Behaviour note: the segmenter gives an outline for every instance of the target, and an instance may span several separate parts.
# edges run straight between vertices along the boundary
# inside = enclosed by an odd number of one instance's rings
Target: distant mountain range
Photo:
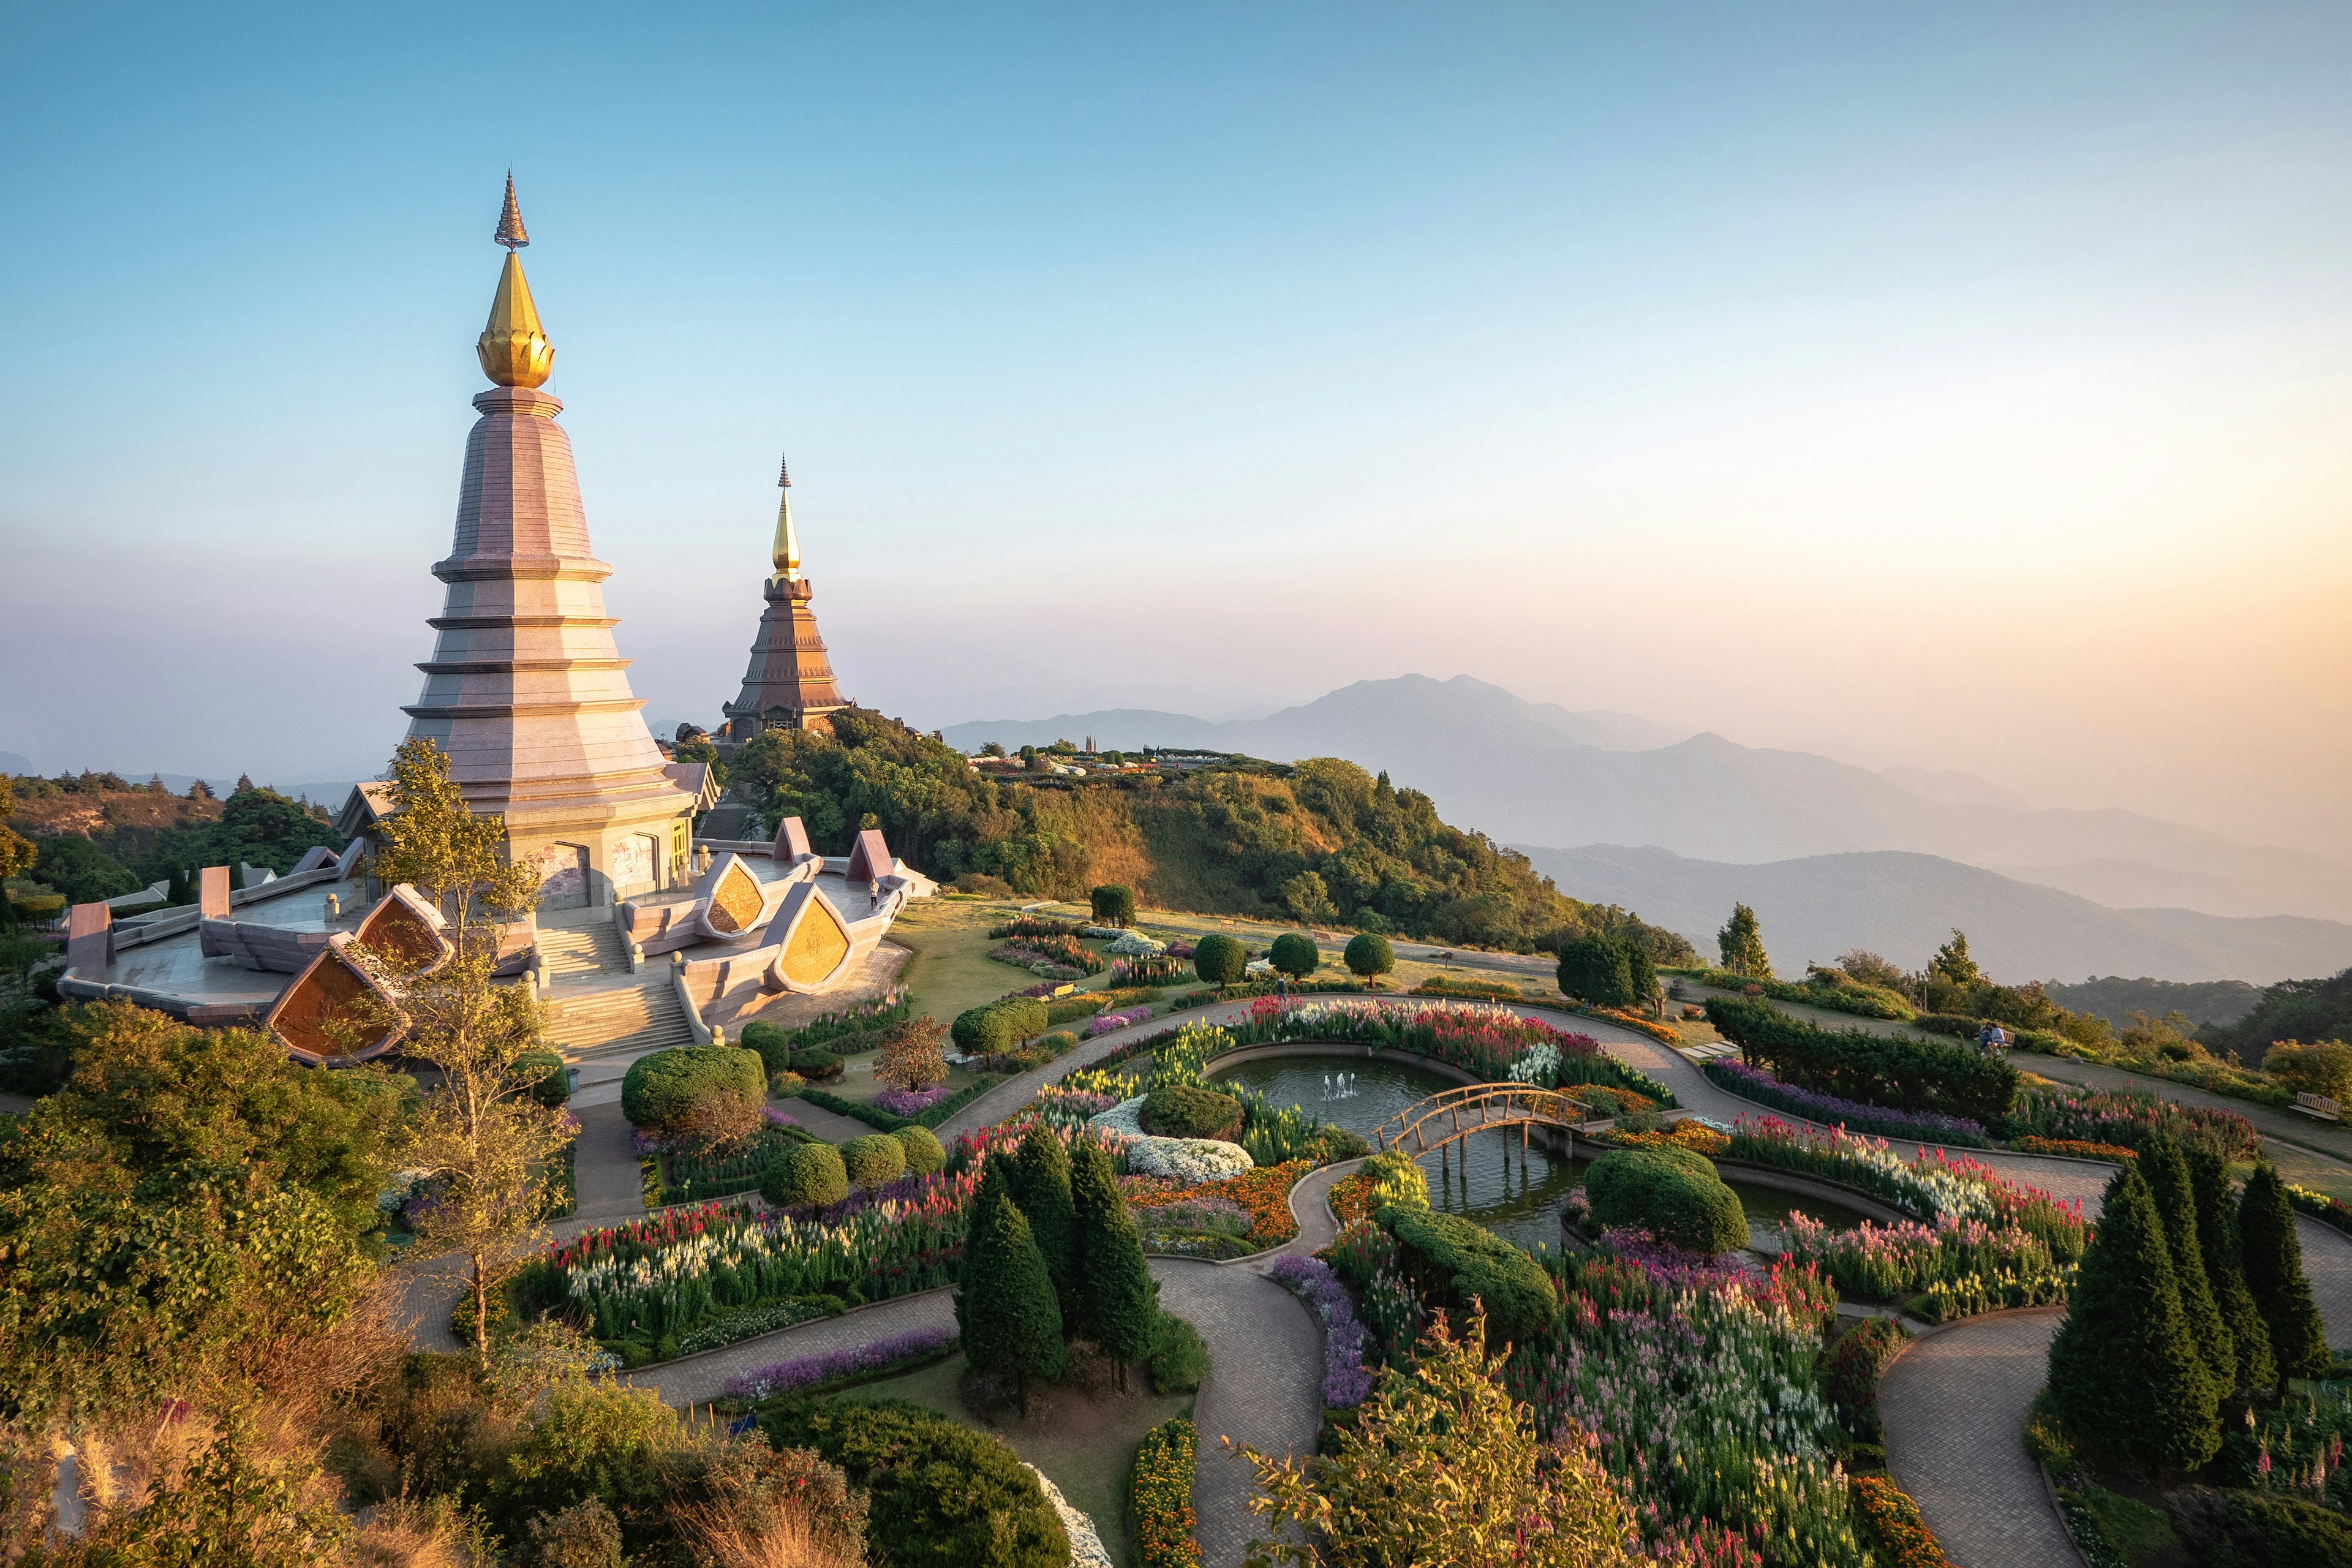
[[[1852,948],[1866,948],[1916,970],[1956,927],[1968,932],[1971,955],[1997,979],[2080,980],[2120,973],[2178,981],[2237,980],[2258,984],[2336,973],[2352,963],[2352,924],[2293,916],[2231,918],[2177,909],[2116,909],[1939,857],[1903,851],[1853,852],[1748,865],[1686,858],[1662,849],[1590,846],[1573,850],[1517,846],[1564,891],[1588,901],[1616,903],[1683,935],[1712,956],[1716,933],[1737,900],[1754,908],[1775,970],[1795,977],[1808,962],[1830,963]]]
[[[1201,747],[1289,761],[1316,754],[1345,757],[1431,795],[1446,818],[1516,844],[1652,846],[1710,862],[1762,863],[1860,851],[1907,850],[1980,867],[2106,903],[2174,907],[2221,915],[2293,915],[2352,921],[2352,868],[2305,851],[2237,844],[2217,835],[2123,810],[2040,810],[1973,774],[1901,768],[1880,773],[1807,752],[1745,747],[1713,733],[1690,735],[1631,716],[1533,703],[1467,676],[1442,681],[1418,675],[1352,685],[1262,719],[1216,722],[1178,714],[1130,710],[958,724],[942,731],[949,742],[970,751],[992,739],[1009,747],[1092,736],[1101,748]]]

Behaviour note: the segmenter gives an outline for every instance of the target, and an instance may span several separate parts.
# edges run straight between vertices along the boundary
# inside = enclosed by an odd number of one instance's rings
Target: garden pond
[[[1532,1144],[1522,1153],[1518,1131],[1512,1129],[1475,1136],[1453,1146],[1453,1159],[1443,1163],[1435,1151],[1423,1159],[1433,1206],[1472,1220],[1522,1247],[1560,1245],[1560,1209],[1569,1191],[1583,1184],[1590,1161],[1563,1159]],[[1417,1067],[1336,1053],[1256,1060],[1213,1074],[1217,1081],[1250,1088],[1276,1105],[1296,1104],[1307,1113],[1367,1137],[1395,1113],[1454,1083]],[[1745,1209],[1755,1251],[1778,1252],[1777,1229],[1790,1213],[1801,1212],[1833,1229],[1851,1228],[1864,1216],[1838,1204],[1726,1179]]]

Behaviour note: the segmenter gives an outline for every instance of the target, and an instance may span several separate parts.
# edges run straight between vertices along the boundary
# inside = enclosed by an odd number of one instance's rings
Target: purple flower
[[[762,1108],[763,1118],[769,1125],[777,1127],[797,1125],[796,1119],[775,1107],[767,1106]]]
[[[910,1090],[895,1087],[877,1096],[874,1102],[877,1108],[898,1116],[911,1118],[939,1103],[949,1096],[949,1089],[942,1083],[929,1088]]]
[[[1612,1227],[1602,1233],[1601,1247],[1622,1261],[1637,1266],[1657,1281],[1676,1289],[1708,1289],[1748,1277],[1737,1252],[1712,1258],[1655,1241],[1641,1231]]]
[[[953,1330],[929,1327],[866,1344],[779,1363],[730,1377],[725,1390],[731,1398],[751,1401],[810,1387],[856,1373],[880,1370],[938,1351],[956,1338]]]
[[[1364,1364],[1365,1330],[1356,1315],[1352,1300],[1327,1262],[1309,1257],[1288,1253],[1276,1259],[1267,1276],[1307,1301],[1326,1328],[1326,1368],[1323,1389],[1325,1405],[1334,1408],[1351,1408],[1362,1403],[1372,1388],[1373,1375]]]

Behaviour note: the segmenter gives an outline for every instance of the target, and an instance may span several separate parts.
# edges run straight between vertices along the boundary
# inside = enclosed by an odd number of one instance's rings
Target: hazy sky
[[[788,446],[815,605],[850,694],[927,725],[1129,701],[1212,713],[1415,670],[1852,759],[1969,768],[2049,805],[2124,805],[2257,838],[2352,853],[2352,8],[1622,6],[1183,6],[11,7],[0,21],[0,746],[37,763],[326,780],[373,771],[400,736],[428,653],[488,300],[501,176],[513,164],[595,542],[648,718],[710,721],[737,688],[758,613],[779,446]]]

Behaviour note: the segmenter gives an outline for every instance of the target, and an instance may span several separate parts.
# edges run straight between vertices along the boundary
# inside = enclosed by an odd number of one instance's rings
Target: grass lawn
[[[916,1009],[945,1023],[968,1008],[992,1002],[1035,979],[1014,967],[988,959],[987,952],[999,943],[987,937],[989,929],[1013,917],[1018,906],[1000,903],[942,902],[932,899],[909,904],[894,923],[890,939],[910,949],[914,955],[901,972],[901,981],[912,993]]]
[[[844,1076],[839,1081],[821,1087],[844,1100],[859,1102],[869,1102],[891,1086],[875,1075],[873,1068],[879,1057],[878,1051],[845,1058]],[[945,1080],[951,1092],[960,1090],[974,1081],[979,1075],[961,1066],[950,1065]]]
[[[1130,1393],[1122,1396],[1113,1389],[1042,1386],[1032,1391],[1030,1414],[1025,1419],[1011,1409],[988,1417],[976,1414],[965,1405],[960,1384],[968,1366],[961,1355],[911,1373],[851,1389],[841,1397],[851,1400],[906,1399],[1000,1438],[1052,1479],[1071,1504],[1090,1516],[1114,1564],[1134,1561],[1127,1498],[1134,1458],[1144,1435],[1162,1421],[1192,1413],[1193,1394],[1154,1395],[1140,1368],[1130,1371]]]
[[[2263,1147],[2263,1154],[2273,1162],[2284,1180],[2352,1205],[2352,1171],[2337,1161],[2326,1159],[2275,1139],[2265,1139]],[[2242,1181],[2252,1169],[2251,1163],[2232,1165],[2232,1173]]]

